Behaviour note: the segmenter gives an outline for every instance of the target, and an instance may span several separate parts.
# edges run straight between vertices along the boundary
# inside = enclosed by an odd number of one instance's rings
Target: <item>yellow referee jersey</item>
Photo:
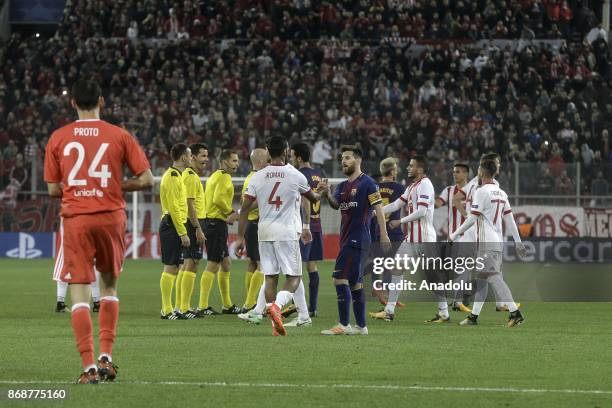
[[[179,236],[187,234],[185,224],[188,214],[185,190],[180,171],[173,167],[171,167],[163,174],[160,186],[160,198],[162,210],[162,219],[165,215],[169,214],[172,220],[174,226]]]
[[[245,194],[249,183],[251,178],[255,172],[256,171],[251,171],[245,179],[241,194],[241,202]],[[253,221],[258,220],[259,216],[259,211],[257,206],[249,211],[248,218],[249,221]]]
[[[197,218],[201,219],[205,218],[204,195],[204,189],[201,181],[196,171],[191,168],[187,168],[182,174],[182,180],[185,187],[186,199],[194,199],[194,204]]]
[[[234,188],[230,174],[222,170],[217,170],[207,179],[204,196],[205,200],[205,218],[211,218],[220,219],[226,221],[228,217],[233,211],[232,205],[234,193]]]

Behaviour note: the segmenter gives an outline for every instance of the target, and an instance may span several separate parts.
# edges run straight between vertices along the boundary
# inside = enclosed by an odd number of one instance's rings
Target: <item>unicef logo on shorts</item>
[[[24,233],[19,233],[19,243],[18,247],[7,251],[6,256],[10,258],[27,259],[39,258],[42,254],[42,250],[36,248],[36,242],[35,238],[31,235]]]

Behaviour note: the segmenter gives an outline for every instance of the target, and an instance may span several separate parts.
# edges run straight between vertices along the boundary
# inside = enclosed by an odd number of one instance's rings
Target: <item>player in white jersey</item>
[[[385,215],[396,211],[405,206],[407,215],[399,220],[393,220],[389,222],[390,228],[395,228],[401,224],[408,224],[407,232],[405,241],[400,248],[398,253],[406,252],[414,256],[419,255],[425,248],[419,244],[436,242],[436,233],[433,222],[435,194],[434,188],[430,180],[426,175],[427,166],[426,159],[422,156],[415,156],[411,160],[407,169],[408,176],[414,181],[398,199],[382,208]],[[399,290],[390,290],[388,301],[383,311],[376,313],[370,313],[371,317],[390,321],[394,320],[394,312],[400,292]],[[448,306],[445,298],[438,301],[440,311],[436,316],[440,315],[448,322]],[[394,272],[391,279],[391,283],[400,283],[403,278],[401,273]]]
[[[249,209],[252,203],[257,199],[259,210],[258,235],[261,269],[265,276],[265,295],[267,303],[267,312],[272,322],[273,335],[287,335],[282,322],[281,308],[293,299],[298,310],[306,313],[305,319],[310,319],[306,303],[304,286],[301,279],[302,263],[298,239],[303,235],[306,241],[311,237],[309,224],[302,223],[300,212],[302,195],[312,202],[319,200],[320,196],[312,191],[304,175],[287,162],[289,152],[287,143],[283,138],[276,136],[268,140],[267,147],[271,160],[269,166],[253,175],[245,193],[240,215],[237,248],[241,249],[244,245],[244,237]],[[280,272],[287,277],[283,289],[276,293]]]
[[[464,203],[460,197],[455,196],[453,204],[455,206],[459,209],[464,217],[468,217],[467,216],[472,204],[474,194],[481,182],[478,175],[469,181],[464,187],[463,190],[466,195]],[[473,243],[477,241],[476,233],[476,227],[474,226],[457,239],[461,242]],[[501,164],[501,157],[496,153],[486,153],[481,156],[481,161],[486,160],[493,160],[497,166],[497,171],[494,177],[499,175]],[[497,298],[497,293],[495,293],[496,301],[496,311],[508,311],[507,305],[502,301]],[[497,185],[499,185],[498,181],[493,178],[493,182]],[[518,303],[518,304],[520,308],[520,303]]]
[[[463,207],[463,201],[466,197],[466,193],[462,190],[466,186],[469,174],[469,166],[465,163],[458,162],[453,165],[453,175],[455,184],[444,188],[441,193],[436,199],[435,204],[435,208],[439,208],[445,206],[447,207],[447,230],[449,235],[453,232],[465,221],[466,217],[462,214],[461,210],[466,211]],[[461,311],[467,313],[472,311],[463,303],[464,291],[460,289],[455,291],[452,309],[456,311]],[[454,274],[453,281],[463,287],[469,280],[469,273],[464,272]],[[467,248],[458,246],[452,247],[452,257],[455,258],[464,255],[458,252]],[[458,196],[456,200],[454,196]],[[459,199],[460,201],[456,204]]]
[[[491,284],[499,299],[505,302],[510,312],[507,327],[512,327],[522,323],[524,319],[513,299],[510,290],[504,281],[501,272],[502,254],[504,238],[502,227],[502,220],[506,222],[516,244],[518,256],[523,257],[526,252],[519,235],[508,200],[507,194],[494,183],[494,177],[497,172],[498,166],[495,160],[487,159],[481,161],[478,173],[482,183],[474,192],[471,205],[471,212],[466,221],[454,232],[449,237],[450,242],[454,241],[462,234],[475,224],[476,232],[477,256],[484,258],[484,268],[474,271],[476,290],[472,313],[459,324],[464,325],[476,325],[478,317],[486,300],[488,284]]]

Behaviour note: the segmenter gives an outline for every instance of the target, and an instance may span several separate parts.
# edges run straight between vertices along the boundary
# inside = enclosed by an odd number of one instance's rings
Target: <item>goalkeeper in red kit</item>
[[[153,178],[149,164],[142,149],[134,137],[125,130],[100,119],[100,110],[104,102],[98,83],[90,80],[79,80],[72,86],[71,105],[76,109],[79,119],[55,131],[51,136],[46,147],[44,169],[44,178],[48,185],[49,194],[54,197],[61,197],[61,214],[62,218],[57,265],[60,280],[69,284],[70,294],[73,302],[71,320],[77,347],[82,359],[83,371],[76,383],[83,384],[115,380],[117,369],[112,358],[112,348],[115,340],[119,309],[119,302],[116,289],[124,258],[126,217],[123,193],[153,187]],[[94,267],[100,272],[99,353],[97,363],[94,357],[93,325],[89,306],[91,294],[90,284],[95,280]],[[125,165],[135,177],[124,180],[123,169]]]

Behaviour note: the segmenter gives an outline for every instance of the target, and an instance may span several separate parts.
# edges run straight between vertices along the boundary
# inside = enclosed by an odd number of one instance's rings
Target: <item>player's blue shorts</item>
[[[305,246],[300,239],[300,249],[302,260],[303,262],[314,261],[319,261],[323,260],[323,241],[322,232],[320,231],[318,232],[312,232],[312,241]]]
[[[358,248],[351,246],[344,246],[340,248],[332,277],[336,279],[345,279],[349,281],[349,285],[353,286],[358,283],[362,283],[363,279],[363,268],[368,252],[366,248]]]

